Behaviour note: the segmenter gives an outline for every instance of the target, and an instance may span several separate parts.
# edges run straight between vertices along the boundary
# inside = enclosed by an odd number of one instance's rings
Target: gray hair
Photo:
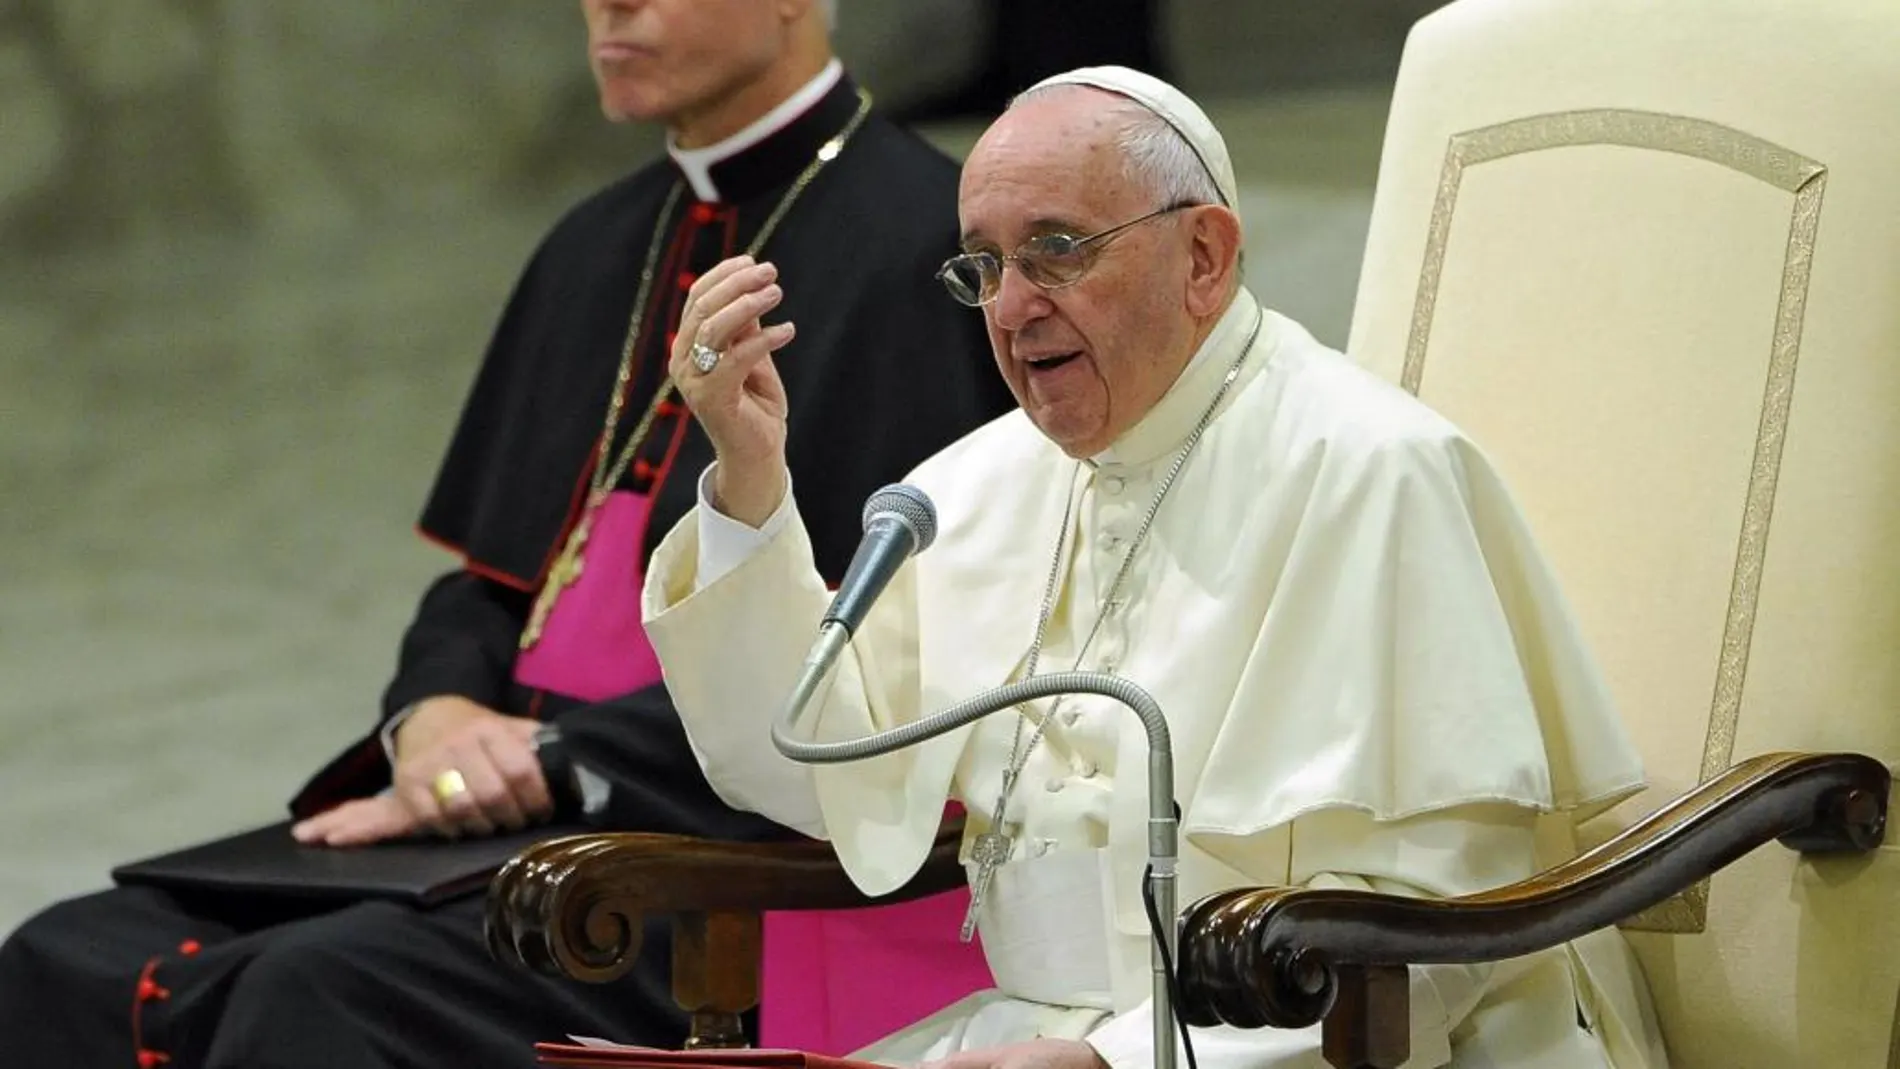
[[[1124,158],[1124,173],[1130,180],[1145,184],[1156,196],[1160,205],[1195,204],[1221,204],[1222,198],[1214,179],[1198,155],[1179,131],[1165,120],[1141,105],[1131,102],[1125,109],[1128,116],[1115,140]]]
[[[1145,187],[1157,197],[1157,207],[1184,204],[1222,204],[1222,197],[1215,179],[1184,136],[1162,117],[1132,99],[1120,98],[1111,107],[1120,127],[1115,133],[1115,144],[1123,160],[1123,174],[1129,180]],[[1071,84],[1059,84],[1030,89],[1009,101],[1009,109],[1029,99],[1056,91],[1090,88]]]

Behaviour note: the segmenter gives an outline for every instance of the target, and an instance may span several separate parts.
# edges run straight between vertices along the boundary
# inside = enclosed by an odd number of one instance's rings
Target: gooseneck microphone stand
[[[825,743],[800,742],[792,733],[852,636],[845,623],[827,620],[771,733],[774,744],[784,756],[805,764],[831,764],[858,761],[904,749],[1025,702],[1061,694],[1093,694],[1114,699],[1135,713],[1146,729],[1149,751],[1148,889],[1159,924],[1152,943],[1154,1065],[1159,1069],[1175,1069],[1176,1055],[1170,970],[1176,958],[1175,930],[1178,827],[1174,804],[1172,751],[1168,728],[1160,707],[1146,691],[1122,678],[1095,672],[1051,673],[986,691],[931,716],[860,739]]]

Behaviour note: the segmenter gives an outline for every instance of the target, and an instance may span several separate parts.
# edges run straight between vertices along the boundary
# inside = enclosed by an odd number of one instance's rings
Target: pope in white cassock
[[[908,480],[934,499],[941,524],[935,547],[906,563],[864,623],[808,723],[814,739],[859,738],[1031,674],[1077,668],[1116,673],[1148,690],[1170,717],[1181,811],[1180,902],[1242,885],[1357,887],[1422,896],[1460,895],[1524,878],[1540,867],[1534,832],[1550,813],[1594,812],[1641,787],[1640,765],[1549,571],[1498,476],[1457,428],[1258,303],[1240,283],[1236,187],[1225,145],[1203,112],[1170,85],[1126,69],[1094,68],[1054,77],[1021,96],[970,152],[958,195],[964,253],[944,266],[946,288],[985,315],[997,365],[1022,406],[923,463]],[[856,884],[874,895],[901,886],[921,864],[949,799],[967,807],[970,834],[1006,834],[1010,859],[991,871],[970,858],[981,935],[997,984],[860,1053],[876,1061],[967,1067],[1133,1067],[1151,1063],[1149,929],[1141,898],[1147,811],[1145,736],[1137,719],[1109,699],[1068,697],[997,715],[909,750],[864,762],[812,768],[782,758],[768,734],[831,598],[814,567],[783,457],[786,397],[770,357],[796,326],[764,323],[781,292],[772,265],[733,259],[693,286],[670,370],[717,449],[700,501],[655,554],[644,597],[650,633],[708,778],[729,801],[830,841]],[[1413,970],[1411,1065],[1525,1069],[1663,1065],[1641,978],[1617,934],[1499,965]],[[1323,1067],[1318,1032],[1221,1029],[1193,1033],[1201,1066]]]

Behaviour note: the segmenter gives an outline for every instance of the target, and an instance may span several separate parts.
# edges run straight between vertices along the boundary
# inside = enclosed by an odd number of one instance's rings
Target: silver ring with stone
[[[722,352],[706,345],[702,342],[695,342],[691,348],[690,355],[693,365],[702,374],[711,374],[723,357]]]

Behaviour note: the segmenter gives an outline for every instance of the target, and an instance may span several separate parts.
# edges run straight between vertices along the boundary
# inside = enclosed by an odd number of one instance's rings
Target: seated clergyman
[[[1533,827],[1548,812],[1600,809],[1640,788],[1643,772],[1568,609],[1498,475],[1457,428],[1259,304],[1241,284],[1236,187],[1224,142],[1199,108],[1166,83],[1125,70],[1098,67],[1055,77],[1026,92],[985,134],[964,165],[958,197],[963,250],[940,274],[954,298],[982,310],[998,367],[1021,406],[925,461],[909,479],[935,501],[942,528],[934,546],[905,565],[863,624],[807,727],[817,739],[853,738],[921,717],[1009,680],[1074,668],[1116,673],[1144,687],[1170,716],[1182,819],[1181,901],[1244,884],[1350,887],[1438,897],[1492,888],[1536,872]],[[832,841],[854,880],[870,893],[900,886],[923,859],[947,798],[968,807],[971,836],[1006,845],[1007,862],[970,858],[976,914],[997,984],[862,1052],[878,1061],[1000,1067],[1135,1067],[1152,1062],[1148,923],[1139,892],[1146,853],[1146,750],[1140,723],[1107,698],[1045,700],[880,759],[814,768],[781,757],[767,731],[828,605],[783,456],[786,401],[771,355],[790,328],[767,323],[769,270],[735,258],[694,285],[673,352],[673,375],[716,447],[698,504],[657,549],[644,594],[649,630],[708,778],[728,801]],[[1412,1066],[1602,1067],[1652,1065],[1633,961],[1612,932],[1503,965],[1418,968],[1412,975]],[[1196,1032],[1202,1066],[1321,1066],[1318,1030]]]

